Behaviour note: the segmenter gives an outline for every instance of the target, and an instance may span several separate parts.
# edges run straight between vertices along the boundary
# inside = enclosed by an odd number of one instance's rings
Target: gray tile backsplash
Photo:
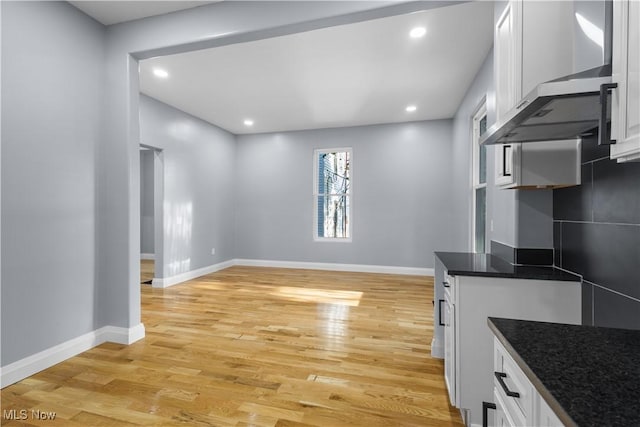
[[[594,303],[593,310],[593,321],[597,326],[633,329],[640,329],[640,322],[639,303],[622,295],[614,293],[593,285],[593,299]]]
[[[602,326],[640,329],[640,162],[619,164],[603,156],[604,148],[598,147],[595,137],[583,140],[582,186],[554,190],[554,262],[556,266],[583,276],[583,323]]]
[[[563,222],[561,243],[562,255],[562,268],[581,274],[585,280],[598,284],[604,285],[608,288],[640,300],[640,285],[637,272],[640,264],[640,226],[631,225],[592,223],[581,223]]]
[[[595,222],[603,222],[633,224],[640,224],[640,170],[639,163],[619,163],[609,160],[593,162],[593,175],[598,178],[593,180],[593,213]]]
[[[592,174],[592,163],[582,164],[581,177],[582,185],[567,188],[553,192],[553,205],[554,219],[561,218],[564,220],[579,221],[590,221],[593,219],[592,198],[592,189],[593,185]]]

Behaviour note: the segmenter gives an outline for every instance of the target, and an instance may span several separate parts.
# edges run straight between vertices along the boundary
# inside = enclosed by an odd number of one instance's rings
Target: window
[[[479,144],[480,136],[486,132],[487,125],[486,103],[484,100],[473,118],[472,145],[472,208],[473,212],[472,219],[472,243],[473,251],[477,253],[484,253],[486,245],[486,181],[487,171],[486,152],[487,148]]]
[[[351,241],[352,154],[351,149],[347,148],[339,149],[314,150],[314,202],[315,206],[314,225],[314,239],[318,241]]]

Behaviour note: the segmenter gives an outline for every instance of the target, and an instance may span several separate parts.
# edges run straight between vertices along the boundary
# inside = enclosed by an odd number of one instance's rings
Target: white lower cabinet
[[[536,399],[537,407],[536,412],[538,415],[536,425],[540,427],[555,427],[564,425],[559,419],[543,398],[538,394]]]
[[[494,389],[494,401],[496,406],[495,411],[495,420],[494,425],[500,427],[516,427],[524,425],[524,421],[518,419],[518,421],[514,421],[514,414],[506,411],[506,406],[502,399],[498,389]]]
[[[494,402],[496,406],[493,426],[502,426],[525,427],[529,426],[544,427],[555,427],[564,426],[535,388],[498,340],[494,338],[494,364],[493,368],[494,382]]]
[[[445,382],[449,395],[451,404],[455,406],[456,404],[456,397],[455,393],[456,389],[455,366],[455,348],[454,344],[455,340],[454,319],[454,307],[451,301],[451,296],[449,290],[446,286],[446,280],[445,283],[444,306],[444,347],[445,355],[444,360],[445,378]]]
[[[494,362],[493,335],[487,324],[487,317],[498,317],[575,324],[581,324],[581,283],[575,282],[468,276],[446,277],[444,313],[445,380],[449,393],[451,404],[460,409],[465,425],[481,426],[482,422],[482,402],[490,402],[494,400],[495,378],[492,369]],[[502,419],[503,425],[524,425],[533,410],[533,402],[525,403],[504,394],[503,398],[509,416]],[[527,385],[526,377],[509,374],[504,383],[528,398],[534,390]],[[506,371],[515,372],[516,365],[507,360],[502,362]]]

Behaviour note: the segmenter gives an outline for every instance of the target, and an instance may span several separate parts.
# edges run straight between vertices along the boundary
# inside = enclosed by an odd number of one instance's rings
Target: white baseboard
[[[133,327],[129,328],[110,326],[106,326],[98,330],[103,338],[103,342],[110,342],[129,345],[145,337],[145,329],[143,324],[141,323]]]
[[[373,265],[361,264],[322,263],[314,262],[279,261],[267,260],[244,259],[235,259],[233,265],[250,266],[283,268],[324,270],[337,271],[392,274],[407,275],[433,276],[434,272],[434,268],[423,268]]]
[[[151,253],[141,253],[140,255],[140,259],[143,260],[154,260],[155,258],[155,254]]]
[[[432,339],[431,348],[431,357],[434,358],[440,359],[444,359],[444,348],[442,344],[443,343],[437,343],[435,339],[436,338]]]
[[[221,270],[230,267],[234,265],[234,260],[229,260],[220,263],[193,270],[169,277],[165,278],[153,278],[152,282],[152,286],[156,288],[164,288],[178,284],[195,278]]]
[[[0,368],[0,387],[3,388],[50,367],[67,359],[75,356],[105,342],[113,342],[123,344],[130,344],[145,337],[145,326],[141,323],[131,328],[127,328],[111,326],[106,326],[67,341],[7,365]]]
[[[233,259],[227,261],[193,270],[169,277],[165,278],[153,278],[152,282],[152,286],[156,288],[165,288],[236,265],[245,266],[269,267],[282,268],[305,269],[374,273],[378,273],[408,275],[433,276],[434,272],[433,268],[422,268],[372,265],[354,264],[328,263],[287,261],[260,260],[250,259]]]

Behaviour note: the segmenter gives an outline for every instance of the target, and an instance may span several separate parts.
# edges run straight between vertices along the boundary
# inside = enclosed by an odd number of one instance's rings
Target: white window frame
[[[351,147],[341,147],[339,148],[327,148],[315,149],[313,153],[313,192],[313,223],[312,234],[314,242],[351,243],[353,238],[353,230],[352,226],[353,210],[353,151]],[[318,165],[319,155],[332,152],[348,152],[350,161],[350,191],[348,195],[349,201],[349,212],[347,230],[349,237],[344,238],[340,237],[322,237],[318,236],[318,195]]]
[[[487,114],[487,103],[484,97],[479,106],[472,117],[472,122],[471,149],[472,153],[471,160],[471,213],[471,252],[476,252],[476,204],[477,206],[476,196],[477,190],[483,188],[487,188],[488,174],[488,167],[484,183],[479,183],[480,159],[480,122]],[[487,193],[485,189],[485,220],[489,220],[486,216],[487,206],[486,207],[487,197]],[[485,224],[485,252],[487,243],[486,222]],[[485,162],[488,156],[485,154]]]

